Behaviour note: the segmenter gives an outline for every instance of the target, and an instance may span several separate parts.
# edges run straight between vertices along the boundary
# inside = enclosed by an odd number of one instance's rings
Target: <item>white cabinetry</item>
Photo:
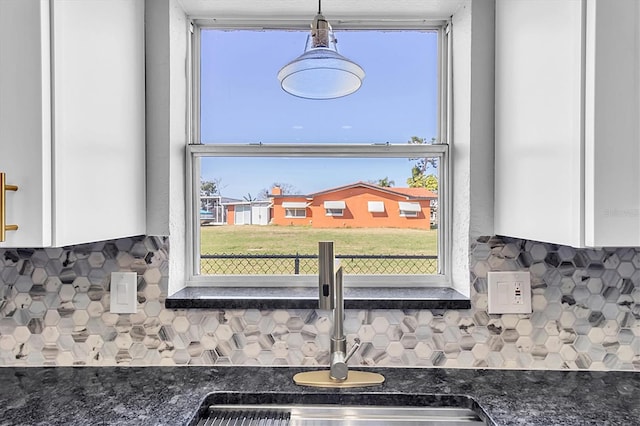
[[[1,0],[0,5],[0,172],[6,172],[6,183],[19,186],[18,191],[6,194],[6,223],[19,225],[19,230],[7,232],[6,240],[0,247],[36,247],[59,246],[102,240],[145,233],[145,201],[144,4],[143,0]]]
[[[581,247],[622,246],[640,246],[640,2],[633,0],[602,1],[598,0],[498,0],[496,4],[496,131],[495,234]]]

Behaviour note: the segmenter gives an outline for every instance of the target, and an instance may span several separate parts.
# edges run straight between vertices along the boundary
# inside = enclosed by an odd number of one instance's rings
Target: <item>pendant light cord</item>
[[[321,14],[321,0],[318,0],[319,5],[318,10],[318,14]]]

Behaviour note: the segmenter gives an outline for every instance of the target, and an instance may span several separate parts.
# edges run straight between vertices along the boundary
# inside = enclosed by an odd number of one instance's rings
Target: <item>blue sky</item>
[[[336,33],[339,52],[362,66],[366,74],[363,86],[355,93],[346,97],[332,100],[310,100],[297,98],[282,91],[276,76],[280,68],[303,52],[307,31],[236,31],[204,30],[202,38],[201,79],[201,139],[203,143],[406,143],[413,135],[429,139],[437,135],[437,33],[412,32],[344,31]],[[212,158],[202,160],[202,179],[221,181],[222,195],[239,198],[249,193],[253,195],[276,181],[290,183],[304,194],[361,180],[372,180],[388,177],[399,186],[405,186],[413,164],[406,159],[354,160],[299,159]]]

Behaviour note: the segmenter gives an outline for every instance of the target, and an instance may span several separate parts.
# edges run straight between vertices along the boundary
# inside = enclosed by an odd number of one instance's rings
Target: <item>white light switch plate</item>
[[[516,272],[510,271],[508,272],[488,272],[488,314],[524,314],[532,312],[531,303],[531,295],[530,272]]]
[[[110,312],[115,313],[137,313],[137,272],[111,272],[110,297]]]

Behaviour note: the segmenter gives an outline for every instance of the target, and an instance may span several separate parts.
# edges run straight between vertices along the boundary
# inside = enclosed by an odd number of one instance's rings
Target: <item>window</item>
[[[288,218],[305,218],[306,216],[306,208],[285,208],[285,217]]]
[[[346,203],[343,201],[324,201],[324,207],[326,212],[326,216],[331,216],[342,217],[344,214],[344,210],[346,207]]]
[[[333,216],[340,217],[344,215],[344,210],[342,209],[334,209],[328,208],[330,209],[326,209],[326,216]]]
[[[285,212],[284,217],[287,218],[305,218],[306,216],[307,202],[281,202],[281,208],[283,208]]]
[[[344,54],[364,67],[367,74],[363,88],[348,97],[325,101],[298,99],[281,91],[276,78],[277,70],[302,52],[307,29],[295,30],[197,28],[194,104],[194,144],[188,146],[192,226],[192,283],[209,282],[234,285],[270,282],[316,285],[317,241],[331,239],[336,243],[336,257],[348,257],[345,285],[403,285],[446,284],[447,277],[447,182],[448,148],[446,144],[446,62],[442,59],[446,38],[442,25],[420,28],[336,30]],[[206,197],[218,197],[222,206],[243,205],[242,228],[230,223],[228,208],[219,216],[228,218],[226,223],[215,224],[199,221],[202,187],[209,187]],[[278,265],[247,266],[272,255]],[[434,201],[441,207],[436,224],[432,223]],[[371,258],[388,266],[371,265]]]
[[[401,217],[418,217],[420,212],[422,211],[422,207],[419,203],[411,202],[399,202],[399,213]]]
[[[384,213],[385,211],[384,202],[382,201],[369,201],[368,204],[368,211],[371,213]]]

